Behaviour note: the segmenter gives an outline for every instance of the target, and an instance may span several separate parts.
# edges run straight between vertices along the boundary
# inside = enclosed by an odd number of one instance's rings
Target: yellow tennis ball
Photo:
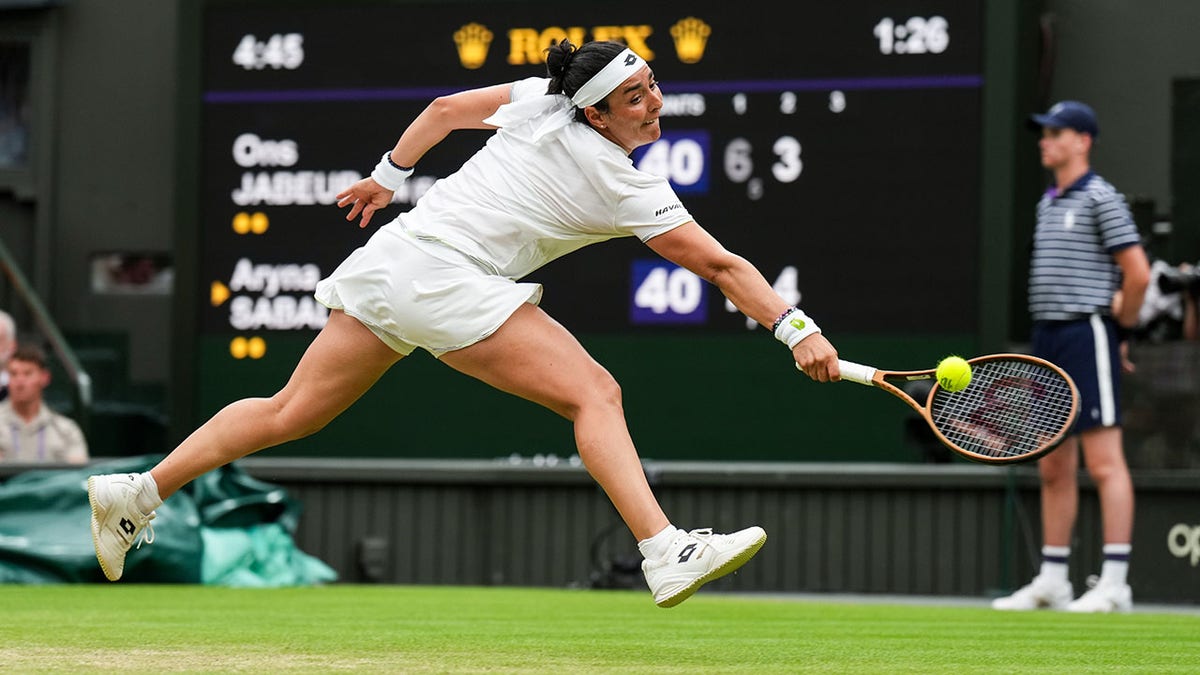
[[[940,386],[947,391],[956,392],[965,389],[971,381],[972,373],[970,364],[963,358],[956,356],[948,356],[939,362],[935,374]]]

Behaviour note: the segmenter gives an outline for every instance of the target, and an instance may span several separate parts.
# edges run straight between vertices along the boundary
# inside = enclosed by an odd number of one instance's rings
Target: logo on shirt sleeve
[[[668,206],[657,209],[654,214],[654,218],[658,218],[667,213],[684,208],[682,202],[676,202]]]

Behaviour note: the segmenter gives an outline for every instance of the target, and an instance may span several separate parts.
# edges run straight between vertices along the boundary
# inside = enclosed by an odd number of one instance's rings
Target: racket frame
[[[956,453],[972,461],[993,464],[1010,464],[1027,462],[1039,458],[1054,449],[1072,428],[1079,411],[1079,393],[1074,381],[1062,368],[1046,360],[1026,354],[1008,353],[997,353],[974,357],[966,361],[973,366],[978,363],[1001,360],[1016,360],[1030,363],[1053,370],[1065,380],[1071,390],[1071,409],[1068,420],[1054,436],[1043,442],[1038,450],[1013,457],[995,457],[981,454],[963,448],[948,439],[935,425],[930,408],[935,394],[942,388],[936,377],[936,369],[909,371],[888,371],[857,363],[843,360],[838,361],[842,379],[882,389],[904,401],[925,420],[940,442]],[[932,380],[933,384],[923,405],[893,382],[898,381],[908,382]]]

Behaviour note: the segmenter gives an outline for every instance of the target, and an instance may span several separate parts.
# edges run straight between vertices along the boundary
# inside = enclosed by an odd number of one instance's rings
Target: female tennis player
[[[650,66],[621,43],[597,41],[576,47],[565,40],[547,50],[548,79],[534,78],[438,97],[416,118],[368,176],[338,195],[340,207],[363,227],[384,207],[424,154],[455,129],[497,129],[484,146],[455,173],[436,182],[411,209],[383,227],[317,286],[316,298],[331,309],[328,320],[281,391],[271,397],[239,400],[220,411],[146,474],[95,475],[88,480],[98,561],[110,581],[121,577],[126,553],[139,536],[151,541],[153,510],[166,498],[200,475],[251,453],[317,432],[353,403],[394,364],[421,347],[451,367],[500,389],[540,404],[572,421],[579,455],[639,542],[646,580],[657,604],[668,608],[682,602],[704,584],[738,568],[755,554],[767,537],[759,526],[728,534],[674,528],[651,492],[625,421],[619,386],[568,331],[538,307],[541,286],[517,281],[552,260],[587,245],[617,237],[636,236],[656,252],[716,285],[743,313],[773,330],[808,377],[823,382],[838,379],[837,353],[810,318],[780,297],[748,261],[728,251],[694,221],[665,179],[637,171],[628,155],[636,148],[659,139],[662,96]]]

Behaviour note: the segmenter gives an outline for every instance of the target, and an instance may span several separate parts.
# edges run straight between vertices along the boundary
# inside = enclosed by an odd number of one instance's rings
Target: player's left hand
[[[815,333],[798,342],[793,349],[793,356],[798,366],[803,373],[812,379],[819,382],[832,382],[840,380],[840,373],[837,351],[821,333]]]
[[[360,180],[337,195],[337,206],[343,208],[350,204],[351,208],[345,219],[351,222],[361,214],[359,228],[365,228],[376,211],[385,207],[391,203],[394,192],[381,186],[371,177],[367,177]]]

